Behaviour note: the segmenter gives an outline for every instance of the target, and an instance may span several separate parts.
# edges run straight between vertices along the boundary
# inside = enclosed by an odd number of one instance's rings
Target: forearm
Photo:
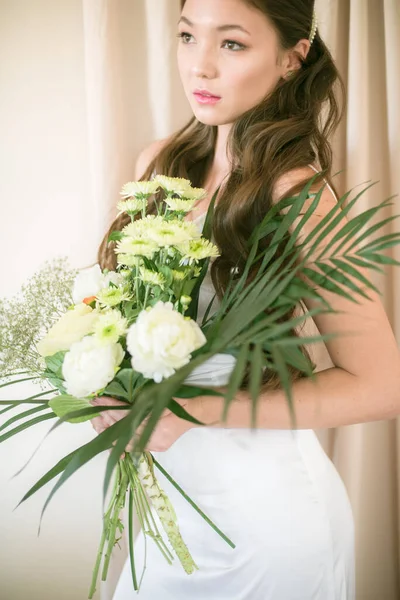
[[[394,386],[393,379],[376,382],[358,377],[338,367],[334,367],[316,374],[314,382],[311,378],[300,379],[292,384],[292,393],[297,429],[312,429],[329,428],[353,424],[394,418],[400,414],[400,386]],[[251,421],[251,400],[248,392],[240,389],[230,407],[226,422],[221,421],[224,398],[200,397],[200,420],[210,426],[234,428],[249,428]],[[261,391],[257,406],[257,429],[292,429],[292,424],[287,399],[284,390]]]

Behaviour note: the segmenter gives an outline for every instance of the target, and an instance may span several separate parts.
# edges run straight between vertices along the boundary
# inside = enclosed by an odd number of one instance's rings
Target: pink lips
[[[208,90],[203,90],[197,89],[194,91],[194,95],[197,101],[201,104],[214,104],[221,100],[221,96],[216,96],[210,93]]]

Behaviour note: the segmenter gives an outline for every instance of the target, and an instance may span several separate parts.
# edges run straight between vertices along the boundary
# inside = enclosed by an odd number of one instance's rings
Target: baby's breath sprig
[[[72,294],[73,283],[78,272],[68,266],[66,257],[60,257],[44,263],[43,267],[30,278],[21,288],[19,293],[12,297],[0,299],[0,377],[6,381],[10,379],[7,375],[23,370],[41,378],[46,365],[43,359],[35,350],[35,346],[44,336],[50,328],[73,303]]]

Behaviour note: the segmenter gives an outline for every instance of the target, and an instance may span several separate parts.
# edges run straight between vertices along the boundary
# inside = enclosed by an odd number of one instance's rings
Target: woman
[[[293,370],[293,390],[298,429],[292,431],[286,400],[274,373],[268,373],[259,402],[257,431],[250,431],[250,400],[246,389],[241,390],[233,403],[226,423],[220,423],[221,402],[213,397],[191,399],[186,408],[209,427],[196,427],[166,411],[147,447],[196,502],[237,545],[234,550],[215,534],[160,474],[159,479],[175,506],[181,531],[200,570],[188,577],[177,561],[169,566],[153,543],[148,545],[147,566],[139,596],[145,600],[246,600],[354,600],[354,526],[349,499],[339,475],[321,447],[313,430],[398,416],[399,356],[395,340],[379,298],[370,294],[371,300],[356,304],[319,289],[340,315],[320,315],[307,323],[316,331],[349,333],[312,349],[318,375],[314,382]],[[273,203],[301,188],[320,168],[330,181],[331,153],[328,136],[336,126],[340,115],[333,88],[339,80],[337,70],[316,29],[313,0],[185,0],[179,25],[178,63],[183,86],[195,118],[171,138],[151,144],[138,158],[136,178],[149,179],[154,172],[187,178],[210,193],[189,217],[202,224],[212,193],[221,185],[213,221],[213,235],[221,253],[201,287],[200,314],[215,291],[222,298],[232,267],[245,262],[248,236]],[[331,186],[325,188],[315,214],[308,223],[311,228],[337,203]],[[117,586],[114,600],[135,598],[128,561]],[[106,244],[107,232],[98,254],[101,267],[115,268],[115,252]],[[92,421],[98,433],[122,416],[121,411],[109,411]],[[143,535],[138,536],[135,553],[140,566],[144,554]],[[125,215],[111,225],[110,230],[123,228]],[[119,401],[103,397],[96,402],[111,405]],[[304,300],[307,309],[314,307],[312,300]],[[320,119],[323,106],[325,122]]]

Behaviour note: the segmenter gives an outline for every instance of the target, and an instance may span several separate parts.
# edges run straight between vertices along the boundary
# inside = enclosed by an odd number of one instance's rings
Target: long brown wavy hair
[[[233,168],[221,191],[213,216],[213,238],[222,254],[212,263],[211,276],[218,298],[223,297],[233,268],[243,266],[249,253],[248,238],[272,205],[272,193],[279,178],[290,171],[318,162],[321,174],[331,185],[332,154],[330,139],[341,118],[344,104],[339,102],[338,94],[344,101],[344,86],[330,53],[317,31],[306,60],[299,56],[301,66],[290,79],[282,79],[268,97],[238,118],[231,129],[228,141]],[[170,138],[147,167],[142,180],[150,179],[155,172],[174,177],[188,178],[195,187],[202,187],[213,160],[218,127],[203,124],[194,117]],[[314,6],[314,0],[243,0],[265,14],[277,31],[281,49],[292,49],[301,38],[308,39],[311,31]],[[111,231],[121,229],[130,222],[130,216],[123,214],[113,221],[99,248],[98,261],[102,269],[116,269],[115,242],[106,243]],[[274,389],[280,386],[277,373],[266,370],[263,383],[267,388]],[[284,194],[289,198],[306,184],[305,179]],[[291,373],[293,382],[304,374],[292,366]],[[291,310],[281,320],[292,318],[295,311]],[[302,352],[310,361],[308,350],[303,345]],[[269,241],[267,236],[263,241],[263,247]]]

